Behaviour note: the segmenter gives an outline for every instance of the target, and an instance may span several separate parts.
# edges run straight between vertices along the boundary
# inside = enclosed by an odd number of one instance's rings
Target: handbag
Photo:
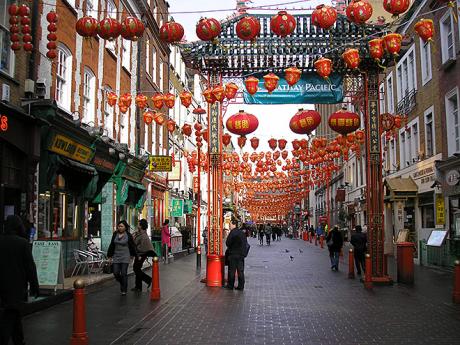
[[[108,274],[112,274],[113,272],[113,267],[112,263],[108,262],[105,262],[103,266],[103,273]]]
[[[326,243],[328,247],[331,247],[334,243],[332,237],[331,238],[331,239],[326,242],[328,243]]]
[[[246,244],[246,246],[244,254],[244,257],[247,257],[248,254],[250,249],[250,245],[247,241]]]

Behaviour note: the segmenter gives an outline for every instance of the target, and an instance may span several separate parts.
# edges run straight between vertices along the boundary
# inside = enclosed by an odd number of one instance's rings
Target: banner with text
[[[342,102],[343,98],[343,79],[341,75],[333,74],[327,80],[315,73],[304,73],[298,83],[291,87],[287,83],[282,74],[277,74],[280,79],[278,86],[270,95],[264,86],[263,74],[258,74],[253,76],[259,79],[259,90],[256,94],[250,95],[244,88],[244,100],[246,104],[333,104]]]

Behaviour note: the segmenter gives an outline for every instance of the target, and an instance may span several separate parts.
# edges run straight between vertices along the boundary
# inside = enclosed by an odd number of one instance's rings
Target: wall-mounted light
[[[133,163],[133,159],[132,158],[128,158],[127,161],[128,164],[132,164]]]
[[[111,156],[115,155],[116,151],[115,149],[110,147],[108,151]]]
[[[119,158],[120,160],[124,160],[126,156],[125,155],[124,153],[119,153]]]

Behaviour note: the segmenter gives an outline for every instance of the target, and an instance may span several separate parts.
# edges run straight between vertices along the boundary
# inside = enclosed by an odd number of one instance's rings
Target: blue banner
[[[258,74],[253,76],[259,79],[259,89],[256,94],[250,95],[244,88],[244,100],[246,104],[330,104],[341,103],[343,99],[343,79],[341,75],[337,74],[331,74],[328,81],[315,73],[303,73],[298,83],[291,87],[287,83],[282,74],[276,74],[280,77],[278,86],[270,95],[264,85],[263,74]]]

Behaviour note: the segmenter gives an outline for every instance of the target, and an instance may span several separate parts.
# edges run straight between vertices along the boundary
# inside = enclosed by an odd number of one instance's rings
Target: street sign
[[[191,200],[185,200],[184,207],[184,214],[191,214],[193,210],[193,201]]]
[[[171,199],[171,216],[174,217],[182,217],[183,215],[184,204],[184,200],[180,199]]]
[[[172,171],[172,157],[170,156],[150,156],[149,159],[149,169],[150,171],[159,172],[168,172]]]

